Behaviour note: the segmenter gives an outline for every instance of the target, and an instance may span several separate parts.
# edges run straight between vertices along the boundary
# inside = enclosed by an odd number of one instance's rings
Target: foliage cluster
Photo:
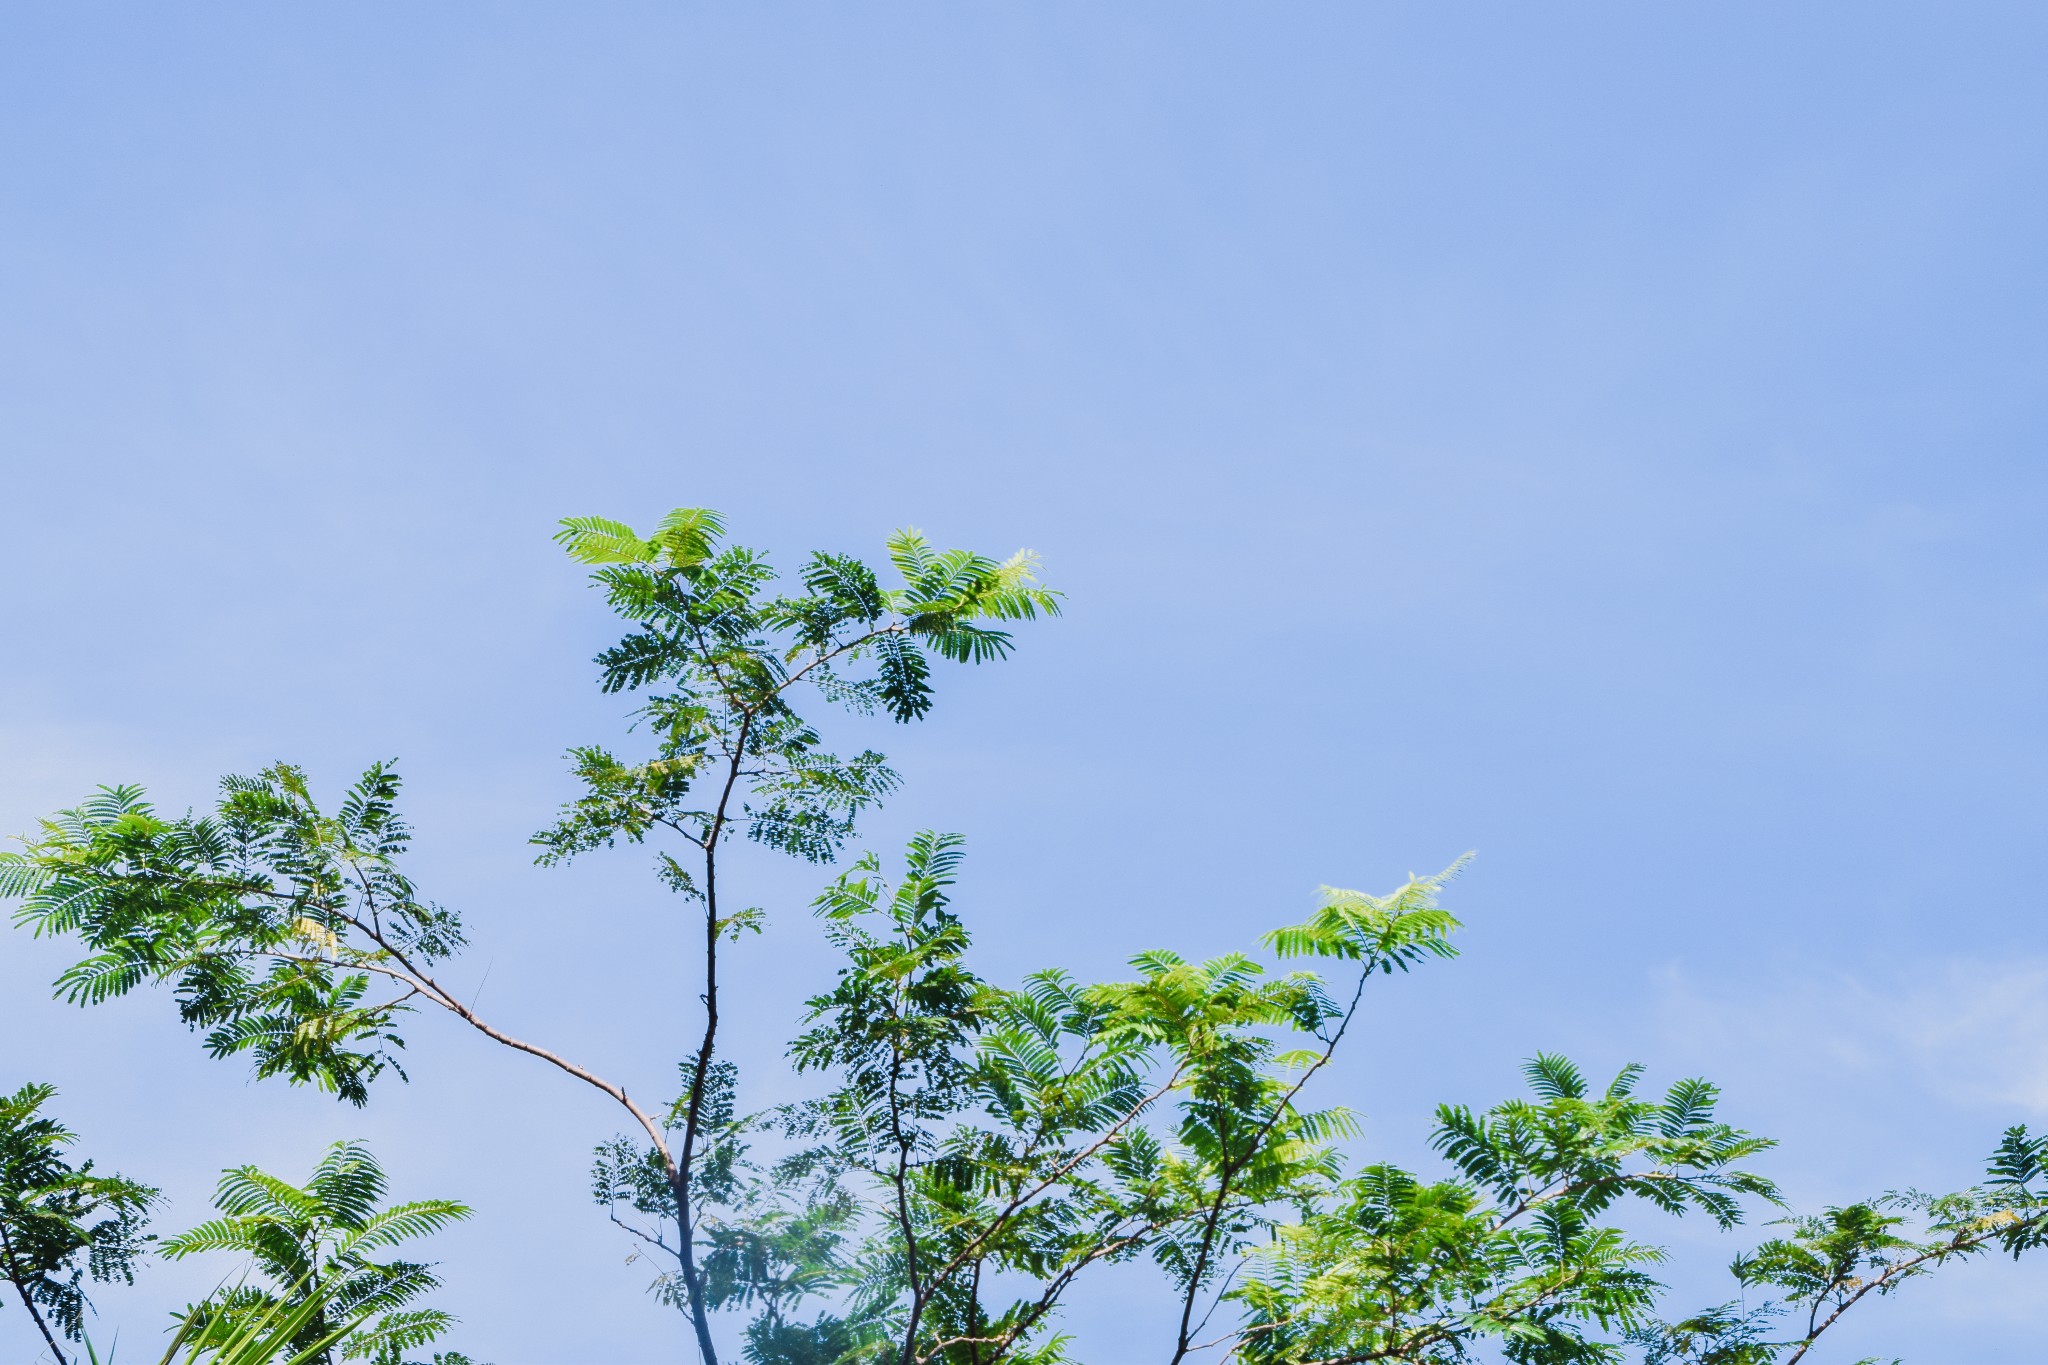
[[[328,1149],[303,1187],[247,1165],[224,1172],[214,1202],[222,1215],[163,1242],[162,1253],[171,1260],[203,1252],[238,1253],[248,1259],[264,1282],[244,1282],[198,1306],[189,1317],[202,1330],[220,1319],[232,1329],[277,1313],[294,1314],[310,1300],[316,1305],[297,1332],[287,1338],[292,1349],[328,1365],[336,1354],[381,1365],[402,1365],[403,1354],[433,1343],[455,1323],[450,1313],[408,1305],[440,1285],[431,1265],[403,1260],[376,1260],[373,1255],[469,1216],[468,1206],[444,1199],[415,1200],[380,1208],[388,1183],[379,1161],[360,1143],[340,1142]],[[325,1346],[337,1322],[352,1324],[340,1340]]]
[[[64,1154],[77,1137],[43,1110],[56,1091],[49,1085],[29,1084],[0,1099],[0,1262],[0,1269],[50,1349],[57,1351],[56,1332],[75,1339],[82,1331],[86,1306],[84,1280],[132,1282],[135,1262],[146,1247],[146,1213],[159,1197],[156,1189],[115,1175],[95,1174],[90,1160],[73,1167]]]
[[[248,1260],[244,1276],[181,1313],[165,1360],[231,1365],[333,1365],[337,1359],[364,1360],[373,1365],[421,1365],[404,1356],[439,1339],[455,1322],[444,1310],[406,1306],[440,1284],[431,1265],[399,1260],[378,1261],[372,1254],[469,1216],[467,1207],[448,1200],[422,1200],[380,1208],[387,1182],[380,1164],[361,1143],[335,1143],[302,1188],[247,1165],[224,1172],[215,1201],[223,1216],[162,1241],[143,1231],[159,1191],[119,1176],[95,1175],[90,1161],[72,1168],[60,1153],[77,1138],[43,1110],[55,1088],[31,1084],[0,1101],[0,1276],[11,1286],[58,1365],[69,1359],[60,1338],[84,1343],[88,1359],[99,1360],[86,1334],[85,1280],[133,1282],[137,1262],[150,1247],[169,1260],[205,1252],[239,1253]],[[461,1354],[436,1353],[433,1365],[472,1365]]]

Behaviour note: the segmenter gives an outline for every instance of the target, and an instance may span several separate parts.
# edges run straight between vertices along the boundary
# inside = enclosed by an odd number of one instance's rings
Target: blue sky
[[[1363,1110],[1372,1149],[1422,1162],[1430,1105],[1505,1097],[1535,1049],[1721,1080],[1733,1118],[1784,1139],[1772,1169],[1806,1202],[1966,1182],[2004,1124],[2048,1121],[2048,958],[2041,941],[2048,466],[2043,464],[2048,13],[2033,5],[502,5],[12,7],[0,20],[0,453],[8,514],[0,548],[0,823],[14,831],[101,782],[143,781],[171,808],[208,799],[215,776],[289,756],[330,784],[393,754],[409,777],[421,882],[472,925],[471,979],[506,1024],[659,1090],[690,1023],[661,944],[673,909],[631,852],[562,872],[533,869],[524,840],[567,792],[561,750],[620,729],[588,666],[609,620],[547,538],[558,516],[711,505],[788,564],[812,547],[870,551],[899,524],[991,551],[1034,546],[1071,606],[1003,668],[952,677],[928,725],[880,734],[909,784],[863,842],[884,849],[923,825],[970,836],[962,903],[998,976],[1058,961],[1104,975],[1141,947],[1218,952],[1302,911],[1318,882],[1379,889],[1478,849],[1450,904],[1468,921],[1463,960],[1390,986],[1326,1096]],[[83,1015],[46,1000],[62,951],[14,934],[0,951],[0,1084],[49,1078],[94,1152],[172,1193],[169,1227],[199,1221],[217,1168],[246,1159],[301,1172],[333,1137],[370,1138],[403,1192],[468,1198],[480,1215],[440,1244],[465,1349],[503,1365],[679,1359],[683,1335],[584,1194],[587,1153],[613,1116],[551,1075],[420,1019],[411,1084],[357,1113],[207,1061],[155,997]],[[1836,1352],[1978,1365],[2035,1358],[2045,1331],[2039,1267],[1976,1266],[1880,1305]],[[783,938],[738,968],[735,1040],[763,1103],[798,1000],[830,972],[802,910],[818,874],[761,862],[749,871]],[[1069,1322],[1089,1360],[1152,1359],[1136,1280],[1077,1304]],[[135,1353],[206,1272],[177,1266],[102,1300]],[[1681,1225],[1677,1277],[1705,1277],[1735,1249]],[[0,1355],[31,1349],[21,1314],[0,1309]]]

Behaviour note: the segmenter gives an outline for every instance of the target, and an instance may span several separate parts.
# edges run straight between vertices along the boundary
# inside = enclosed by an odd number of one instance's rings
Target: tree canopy
[[[965,839],[933,830],[912,838],[897,868],[853,848],[860,819],[901,785],[884,754],[827,741],[832,711],[918,722],[934,712],[940,664],[995,664],[1015,649],[1012,627],[1060,612],[1029,551],[998,559],[897,532],[877,565],[839,553],[810,554],[786,589],[765,553],[729,542],[716,512],[683,507],[645,533],[601,517],[569,518],[556,539],[590,575],[625,632],[595,659],[600,690],[632,697],[633,743],[572,746],[575,795],[531,840],[542,865],[644,844],[676,908],[663,934],[696,1006],[679,1022],[674,1101],[650,1107],[609,1070],[506,1031],[454,981],[470,928],[413,884],[396,765],[378,762],[334,795],[289,761],[225,780],[210,810],[165,815],[135,786],[102,787],[0,859],[0,888],[23,928],[80,945],[54,991],[83,1007],[156,986],[210,1054],[362,1106],[401,1064],[406,1032],[423,1009],[541,1062],[616,1104],[629,1129],[595,1148],[596,1201],[656,1264],[654,1298],[685,1315],[703,1365],[734,1349],[754,1365],[1046,1365],[1079,1358],[1061,1311],[1108,1266],[1149,1266],[1172,1306],[1154,1328],[1159,1359],[1298,1365],[1617,1362],[1782,1365],[1803,1361],[1847,1314],[1945,1266],[1990,1253],[2023,1256],[2048,1238],[2048,1138],[2008,1129],[1975,1187],[1938,1196],[1902,1190],[1814,1213],[1794,1213],[1756,1161],[1773,1144],[1718,1117],[1719,1090],[1697,1077],[1646,1090],[1640,1065],[1599,1083],[1566,1058],[1539,1051],[1525,1066],[1528,1093],[1481,1109],[1447,1103],[1435,1112],[1436,1171],[1410,1171],[1377,1158],[1342,1098],[1322,1094],[1366,1004],[1382,991],[1432,989],[1462,927],[1441,902],[1457,866],[1377,894],[1323,887],[1305,919],[1278,916],[1244,949],[1199,961],[1149,946],[1120,980],[1082,981],[1056,961],[1007,984],[974,967],[972,920],[956,903]],[[439,1338],[451,1320],[414,1302],[437,1282],[426,1264],[381,1256],[468,1213],[450,1199],[383,1205],[384,1170],[359,1144],[336,1143],[302,1187],[243,1165],[222,1177],[218,1218],[162,1243],[165,1255],[235,1252],[253,1277],[192,1308],[179,1341],[240,1363],[356,1356],[390,1365]],[[40,1112],[50,1089],[31,1084],[0,1103],[0,1247],[11,1283],[54,1353],[83,1330],[84,1281],[131,1275],[155,1191],[60,1159],[71,1136]],[[751,938],[804,932],[736,891],[720,854],[736,839],[834,870],[811,909],[840,966],[809,1000],[785,1055],[808,1098],[755,1112],[721,1035],[720,966]],[[1643,1215],[1700,1218],[1731,1235],[1761,1215],[1775,1233],[1735,1255],[1727,1303],[1675,1305]]]

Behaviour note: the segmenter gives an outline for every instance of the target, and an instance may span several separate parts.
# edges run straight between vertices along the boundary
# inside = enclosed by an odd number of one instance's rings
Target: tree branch
[[[1184,1296],[1175,1352],[1169,1365],[1178,1365],[1189,1354],[1194,1306],[1206,1276],[1224,1205],[1232,1179],[1255,1157],[1267,1137],[1307,1083],[1330,1060],[1356,1014],[1371,970],[1369,963],[1363,967],[1352,998],[1335,1032],[1327,1039],[1320,1055],[1283,1094],[1271,1113],[1259,1127],[1239,1158],[1225,1161],[1219,1172],[1217,1197],[1206,1219],[1200,1249]]]

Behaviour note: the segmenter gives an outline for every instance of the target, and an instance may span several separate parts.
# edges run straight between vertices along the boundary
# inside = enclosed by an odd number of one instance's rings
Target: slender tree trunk
[[[70,1365],[68,1360],[48,1324],[35,1305],[23,1283],[10,1275],[10,1281],[14,1286],[25,1308],[48,1344],[57,1365]],[[0,1225],[0,1250],[4,1250],[11,1271],[14,1267],[14,1252],[11,1239],[6,1233],[4,1225]]]
[[[680,1156],[670,1169],[670,1183],[676,1202],[679,1233],[678,1255],[692,1324],[703,1365],[718,1365],[715,1347],[712,1340],[702,1275],[695,1258],[693,1196],[691,1170],[697,1134],[700,1124],[703,1095],[714,1051],[719,1018],[717,998],[716,949],[718,934],[715,887],[715,853],[707,851],[705,940],[707,1024],[694,1063]]]
[[[305,1252],[311,1269],[308,1278],[308,1292],[317,1298],[321,1293],[319,1270],[320,1262],[318,1241]],[[316,1334],[311,1338],[316,1341],[329,1330],[325,1305],[323,1304],[316,1313],[310,1326],[311,1331]],[[333,1345],[322,1349],[319,1359],[322,1365],[333,1365]]]
[[[691,1167],[700,1120],[703,1093],[714,1052],[718,1022],[716,948],[718,934],[715,891],[715,854],[707,852],[706,937],[706,1027],[694,1064],[680,1158],[671,1171],[671,1186],[676,1199],[679,1230],[678,1254],[692,1322],[703,1365],[717,1365],[717,1357],[711,1334],[702,1276],[695,1259],[693,1197]]]
[[[69,1365],[68,1360],[44,1318],[38,1311],[26,1290],[17,1282],[15,1286],[25,1307],[50,1348],[57,1365]]]
[[[726,823],[729,806],[751,737],[753,719],[750,713],[743,719],[731,754],[723,788],[704,840],[705,894],[704,944],[706,1025],[694,1063],[688,1095],[680,1156],[671,1169],[670,1182],[676,1198],[679,1233],[678,1253],[693,1325],[703,1365],[719,1365],[712,1340],[701,1272],[695,1261],[692,1164],[702,1117],[702,1108],[719,1025],[718,967],[719,916],[718,912],[716,854]]]
[[[894,1180],[899,1226],[904,1239],[906,1266],[912,1298],[900,1365],[914,1365],[916,1358],[916,1341],[924,1309],[933,1287],[921,1282],[915,1225],[909,1208],[907,1182],[911,1145],[902,1128],[899,1084],[903,1068],[899,1045],[892,1039],[892,1063],[889,1086],[891,1128],[897,1147],[897,1162]]]
[[[696,1265],[692,1245],[694,1222],[690,1209],[691,1192],[689,1183],[682,1175],[680,1168],[672,1168],[670,1183],[678,1208],[679,1239],[678,1258],[682,1269],[692,1325],[703,1365],[717,1365],[717,1356],[711,1337],[701,1272]]]

